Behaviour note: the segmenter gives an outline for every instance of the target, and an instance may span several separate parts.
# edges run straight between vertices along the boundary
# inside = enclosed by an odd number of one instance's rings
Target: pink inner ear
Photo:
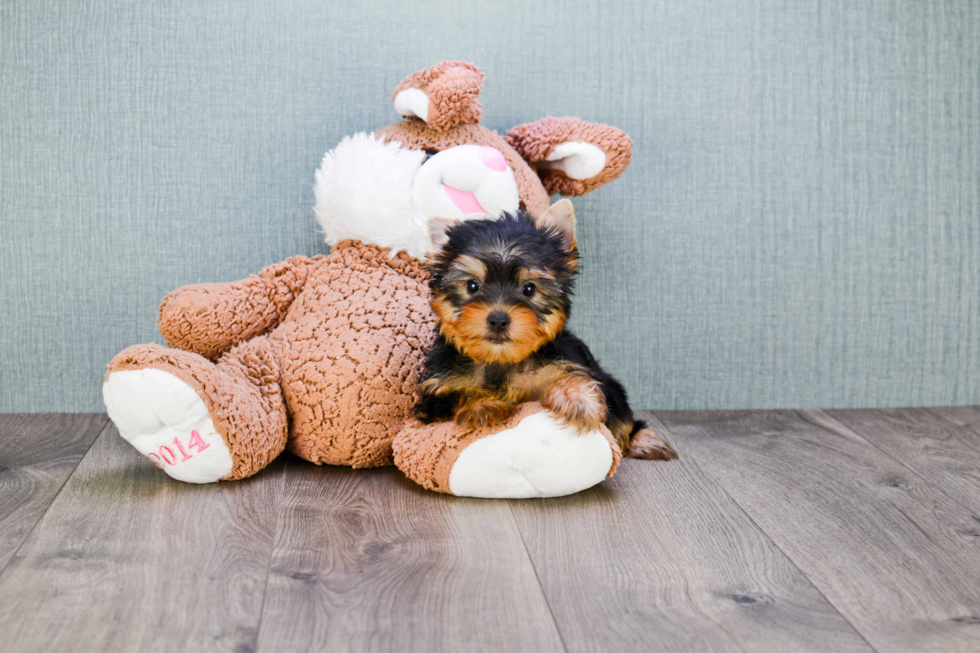
[[[489,168],[496,171],[504,171],[507,167],[504,155],[500,151],[495,148],[487,146],[483,146],[481,149],[481,154],[484,164]]]

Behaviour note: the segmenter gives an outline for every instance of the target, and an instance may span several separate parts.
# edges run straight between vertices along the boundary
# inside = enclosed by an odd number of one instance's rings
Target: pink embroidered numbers
[[[175,454],[173,449],[167,445],[160,446],[158,452],[146,454],[151,459],[158,467],[163,468],[162,463],[173,466],[191,459],[195,455],[188,450],[196,450],[199,454],[211,446],[203,439],[198,431],[192,429],[189,441],[186,448],[179,438],[175,437],[172,443],[179,454]]]

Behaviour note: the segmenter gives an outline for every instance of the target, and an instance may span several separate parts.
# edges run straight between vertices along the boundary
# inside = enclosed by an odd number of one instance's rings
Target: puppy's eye
[[[480,284],[475,280],[471,280],[467,282],[466,288],[468,293],[472,294],[476,294],[480,288]]]
[[[536,290],[536,286],[530,282],[526,282],[523,286],[521,290],[521,294],[529,298],[535,294]]]

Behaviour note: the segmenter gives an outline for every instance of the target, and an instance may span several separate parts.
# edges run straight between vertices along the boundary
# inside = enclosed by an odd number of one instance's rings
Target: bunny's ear
[[[631,157],[632,141],[625,133],[615,127],[587,122],[573,117],[557,118],[549,117],[515,127],[508,132],[507,141],[521,156],[535,167],[549,195],[557,193],[568,196],[579,196],[594,190],[618,177],[628,165]]]
[[[460,61],[447,61],[415,73],[401,82],[396,88],[392,98],[397,112],[404,117],[422,119],[432,130],[445,131],[459,124],[479,123],[482,115],[482,108],[477,98],[482,88],[484,74],[474,65]]]

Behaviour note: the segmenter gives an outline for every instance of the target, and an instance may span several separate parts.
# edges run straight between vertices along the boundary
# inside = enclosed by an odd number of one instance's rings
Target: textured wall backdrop
[[[864,406],[980,403],[980,4],[973,0],[823,0],[642,0],[634,2],[254,2],[238,0],[139,2],[3,0],[0,11],[0,411],[100,411],[100,382],[107,361],[125,345],[162,340],[155,326],[157,304],[168,291],[186,283],[240,278],[291,255],[324,252],[312,213],[312,175],[323,153],[347,133],[378,128],[396,120],[389,93],[405,75],[444,59],[469,59],[485,69],[484,124],[499,131],[547,115],[574,115],[623,127],[635,140],[634,163],[620,180],[576,202],[586,268],[572,325],[627,384],[638,406],[663,408]]]

